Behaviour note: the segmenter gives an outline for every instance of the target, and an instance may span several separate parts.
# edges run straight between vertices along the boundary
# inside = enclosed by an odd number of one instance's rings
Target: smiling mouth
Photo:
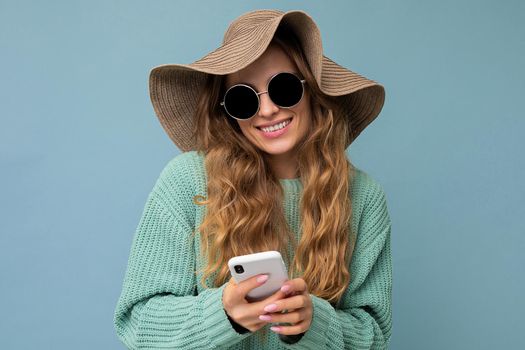
[[[275,124],[271,126],[262,128],[263,127],[255,127],[258,129],[264,132],[271,132],[283,129],[284,128],[289,124],[293,118],[294,117],[290,117],[282,122]]]

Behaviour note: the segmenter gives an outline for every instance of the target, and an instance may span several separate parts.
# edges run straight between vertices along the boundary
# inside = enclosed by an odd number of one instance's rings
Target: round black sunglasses
[[[236,84],[228,88],[220,105],[223,106],[227,114],[231,117],[238,120],[246,120],[251,118],[256,115],[260,107],[260,99],[259,95],[266,93],[275,105],[281,108],[292,108],[300,102],[304,93],[304,86],[305,80],[301,80],[298,76],[290,72],[281,72],[272,76],[268,82],[266,91],[258,92],[253,88],[246,84]]]

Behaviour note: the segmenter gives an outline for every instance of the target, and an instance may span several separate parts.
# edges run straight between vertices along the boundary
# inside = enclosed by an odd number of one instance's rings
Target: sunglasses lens
[[[258,103],[259,103],[257,95],[253,90],[246,86],[238,85],[240,86],[235,86],[229,89],[226,94],[224,100],[224,104],[225,108],[230,115],[238,119],[248,119],[256,113],[258,109]]]
[[[295,105],[301,100],[303,93],[303,86],[300,80],[296,75],[289,73],[280,73],[273,78],[270,82],[268,88],[268,93],[271,100],[277,105],[281,107],[291,107]]]

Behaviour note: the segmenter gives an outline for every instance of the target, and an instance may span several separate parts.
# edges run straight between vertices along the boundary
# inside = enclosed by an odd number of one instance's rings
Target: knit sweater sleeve
[[[194,229],[193,197],[195,173],[180,160],[188,157],[176,157],[164,169],[147,199],[143,212],[134,236],[121,294],[115,310],[114,323],[118,337],[130,349],[172,349],[223,348],[238,343],[252,333],[240,334],[234,330],[223,309],[222,296],[225,284],[218,288],[208,288],[196,296],[195,255],[191,234]]]
[[[352,260],[352,281],[344,295],[340,306],[336,309],[326,300],[310,294],[313,304],[313,317],[310,327],[299,341],[293,344],[282,344],[286,349],[388,349],[391,333],[391,302],[392,280],[391,251],[390,245],[391,223],[387,207],[385,194],[381,186],[376,182],[372,180],[368,187],[368,191],[358,230],[356,246]]]

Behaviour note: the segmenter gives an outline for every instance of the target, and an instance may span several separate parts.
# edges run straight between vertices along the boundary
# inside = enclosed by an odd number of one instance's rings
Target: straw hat
[[[166,132],[179,149],[187,151],[195,149],[195,142],[192,138],[194,114],[199,96],[208,74],[223,75],[235,72],[247,66],[263,54],[281,23],[286,23],[296,34],[303,49],[312,72],[321,90],[327,95],[336,96],[348,118],[350,125],[350,145],[357,137],[379,114],[384,103],[385,95],[384,87],[375,81],[366,78],[337,64],[323,55],[322,43],[319,29],[311,17],[303,11],[258,10],[243,14],[232,22],[225,33],[222,45],[198,60],[190,64],[165,64],[154,67],[150,72],[149,81],[150,97],[156,114]]]

